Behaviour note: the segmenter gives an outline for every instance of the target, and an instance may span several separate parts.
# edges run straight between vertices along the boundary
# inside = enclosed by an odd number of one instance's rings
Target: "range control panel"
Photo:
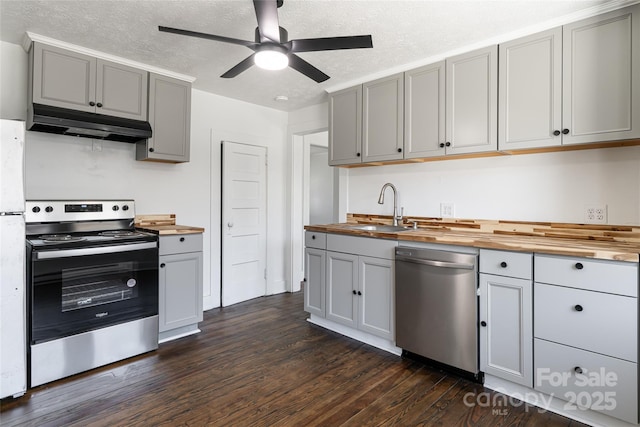
[[[25,222],[30,223],[51,222],[85,221],[131,219],[135,217],[134,200],[113,200],[91,201],[67,200],[26,200]]]

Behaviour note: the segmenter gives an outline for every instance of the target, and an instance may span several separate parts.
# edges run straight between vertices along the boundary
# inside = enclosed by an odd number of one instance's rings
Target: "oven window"
[[[137,297],[137,284],[134,261],[118,263],[89,268],[85,267],[69,268],[62,271],[62,283],[61,310],[64,312],[92,307],[113,302],[128,300]]]

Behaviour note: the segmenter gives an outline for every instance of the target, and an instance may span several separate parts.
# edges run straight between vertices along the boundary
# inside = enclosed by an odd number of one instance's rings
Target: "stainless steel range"
[[[84,201],[60,200],[54,201],[32,200],[26,202],[28,324],[28,383],[32,387],[156,349],[158,345],[158,239],[155,234],[138,231],[134,228],[135,209],[133,200]]]

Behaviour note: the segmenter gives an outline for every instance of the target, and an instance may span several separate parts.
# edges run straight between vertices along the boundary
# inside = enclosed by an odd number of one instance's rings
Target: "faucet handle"
[[[397,220],[402,221],[403,221],[404,213],[404,207],[401,207],[400,210],[400,215],[396,217]]]

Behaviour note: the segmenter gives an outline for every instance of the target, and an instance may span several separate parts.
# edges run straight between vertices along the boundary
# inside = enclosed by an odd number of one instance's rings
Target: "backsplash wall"
[[[640,146],[576,151],[440,161],[348,169],[348,212],[361,213],[392,214],[393,202],[391,190],[386,190],[385,204],[381,206],[377,202],[381,187],[388,181],[398,188],[398,206],[405,207],[405,215],[440,217],[440,202],[449,202],[455,205],[454,216],[458,218],[522,220],[527,221],[584,222],[585,205],[604,204],[608,205],[608,224],[640,224]]]

